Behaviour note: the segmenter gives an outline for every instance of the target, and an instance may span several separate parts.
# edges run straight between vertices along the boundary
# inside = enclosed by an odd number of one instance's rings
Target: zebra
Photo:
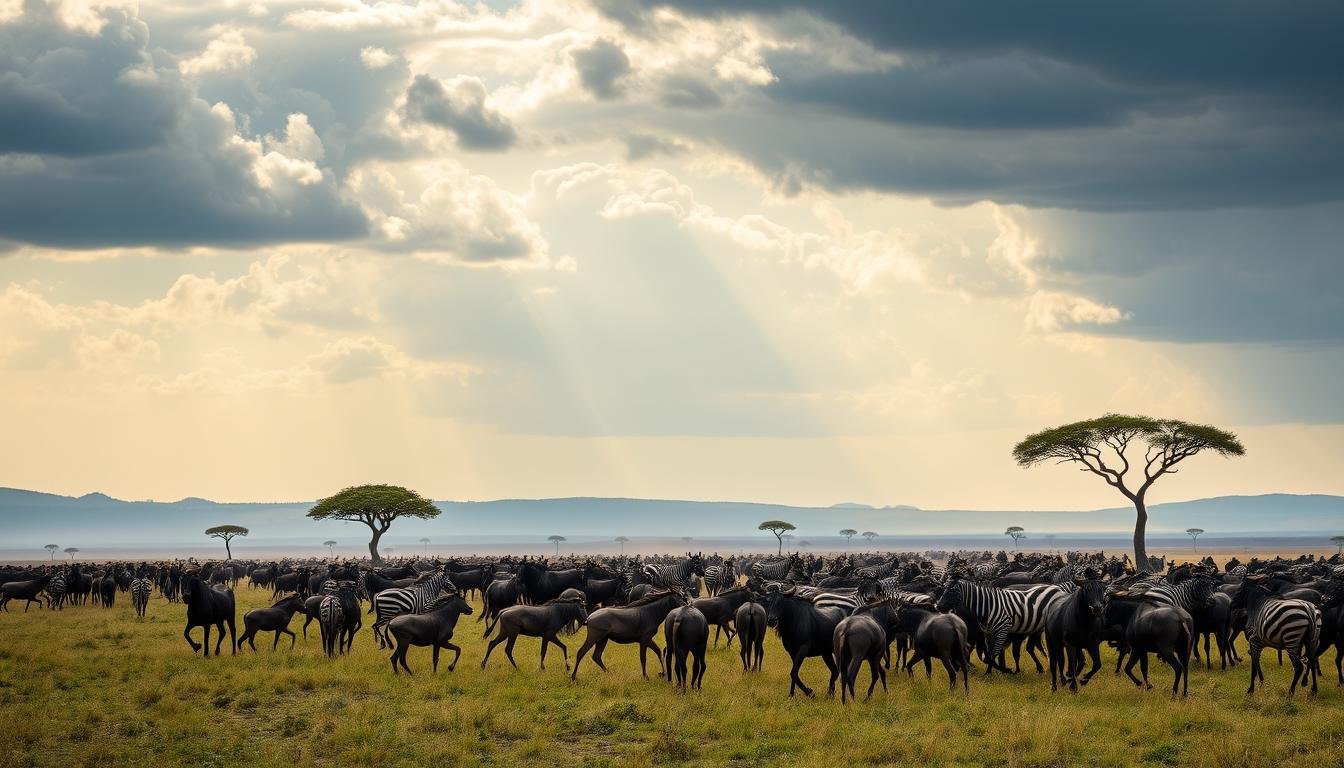
[[[405,588],[391,588],[379,591],[372,601],[376,618],[373,626],[373,633],[382,648],[390,647],[390,642],[385,635],[385,627],[393,618],[404,613],[425,613],[442,592],[457,592],[448,573],[441,572],[424,581]]]
[[[322,597],[318,610],[323,650],[327,657],[332,657],[343,646],[340,640],[340,635],[344,627],[345,616],[341,598],[334,590]]]
[[[153,587],[152,580],[142,576],[138,576],[132,580],[130,587],[130,591],[135,612],[138,618],[144,618],[146,614],[147,606]]]
[[[703,575],[704,571],[703,563],[700,554],[695,554],[676,564],[660,566],[649,564],[644,566],[642,570],[644,576],[648,583],[655,589],[687,589],[693,575]]]
[[[796,554],[784,558],[761,562],[752,563],[750,571],[750,577],[758,579],[772,581],[781,581],[789,579],[795,568]]]
[[[1214,590],[1216,585],[1213,579],[1205,577],[1195,577],[1174,584],[1165,581],[1150,587],[1143,595],[1143,599],[1162,605],[1182,608],[1193,615],[1199,612]]]
[[[703,578],[709,596],[713,596],[734,586],[737,582],[737,575],[733,558],[728,558],[722,564],[707,566],[704,570]]]
[[[1282,598],[1273,595],[1263,583],[1268,579],[1263,575],[1253,575],[1247,577],[1233,598],[1232,608],[1245,608],[1247,614],[1246,629],[1251,665],[1251,676],[1248,694],[1254,694],[1257,678],[1263,683],[1264,677],[1260,659],[1261,651],[1266,646],[1286,652],[1293,667],[1293,679],[1288,692],[1291,696],[1300,681],[1305,683],[1309,674],[1312,695],[1317,694],[1317,648],[1322,628],[1322,616],[1316,606],[1305,600]]]
[[[861,594],[867,601],[871,602],[892,599],[899,600],[902,604],[927,607],[933,610],[935,602],[932,597],[926,594],[908,591],[901,589],[900,578],[895,576],[882,579],[867,581],[860,586],[859,590]]]
[[[1044,630],[1047,605],[1055,598],[1064,594],[1063,590],[1054,585],[1034,585],[1025,589],[1003,589],[981,585],[963,578],[953,578],[937,602],[937,610],[947,612],[960,608],[981,625],[986,637],[987,675],[997,666],[1004,672],[1009,671],[999,659],[1010,634],[1034,635]]]
[[[62,609],[67,595],[67,584],[66,577],[64,572],[57,572],[51,579],[44,588],[47,595],[47,608],[53,608]]]
[[[792,586],[780,581],[771,581],[765,583],[763,591],[767,593],[788,591],[792,595],[807,599],[818,609],[835,609],[840,611],[842,616],[847,616],[853,613],[861,603],[858,588],[823,588],[807,585]]]

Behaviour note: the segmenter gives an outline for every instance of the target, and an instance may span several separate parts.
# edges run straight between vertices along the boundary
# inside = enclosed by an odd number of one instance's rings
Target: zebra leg
[[[1293,678],[1291,682],[1288,694],[1290,697],[1294,694],[1299,682],[1303,675],[1303,664],[1296,650],[1289,651],[1289,660],[1293,669]],[[1279,653],[1282,654],[1282,648]]]
[[[997,666],[1003,673],[1012,674],[1014,670],[1009,670],[1003,660],[1008,633],[1006,627],[1000,626],[987,630],[985,639],[987,646],[986,650],[987,654],[986,664],[987,668],[986,675],[992,674],[993,669]]]

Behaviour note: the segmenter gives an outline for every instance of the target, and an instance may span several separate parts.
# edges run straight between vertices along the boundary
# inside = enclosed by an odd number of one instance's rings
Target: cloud
[[[486,104],[487,94],[484,84],[478,78],[463,76],[442,80],[423,74],[416,76],[406,91],[404,113],[407,120],[438,126],[453,133],[459,145],[465,149],[485,151],[500,151],[510,148],[517,139],[516,131],[509,120]]]
[[[630,61],[624,50],[617,43],[600,38],[587,47],[574,50],[571,54],[582,85],[598,99],[615,99],[623,93],[623,81],[631,71]]]
[[[364,65],[370,69],[375,70],[384,68],[392,64],[396,59],[396,57],[383,48],[375,46],[366,46],[360,50],[360,58]]]
[[[307,159],[291,157],[241,133],[234,112],[224,104],[209,105],[197,96],[175,67],[158,65],[150,50],[147,25],[124,9],[100,8],[95,12],[103,22],[95,33],[68,27],[42,5],[31,3],[22,17],[0,26],[0,111],[11,117],[0,128],[0,239],[71,248],[152,245],[238,244],[343,239],[361,236],[367,227],[359,210],[339,198],[335,183]]]
[[[187,76],[197,76],[207,73],[246,69],[254,63],[257,57],[257,51],[248,44],[240,30],[227,30],[209,43],[199,55],[182,60],[179,64],[180,71]]]
[[[686,145],[674,139],[666,138],[648,133],[633,133],[625,137],[627,159],[634,162],[656,156],[677,156],[685,153],[690,149]]]
[[[680,74],[666,77],[660,85],[659,98],[665,106],[676,108],[705,110],[719,108],[723,103],[723,98],[708,82],[695,76]]]

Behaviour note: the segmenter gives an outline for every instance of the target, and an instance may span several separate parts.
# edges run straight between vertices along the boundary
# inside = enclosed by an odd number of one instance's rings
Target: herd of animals
[[[603,654],[609,643],[638,645],[644,677],[651,650],[662,675],[679,686],[701,687],[709,643],[737,639],[743,670],[760,671],[768,627],[776,631],[791,665],[790,692],[813,693],[799,675],[806,658],[820,658],[830,672],[829,693],[840,683],[842,702],[853,696],[864,663],[869,667],[868,697],[894,662],[909,674],[920,662],[930,676],[934,660],[969,693],[969,670],[978,662],[986,674],[1019,672],[1022,649],[1043,674],[1038,650],[1047,656],[1051,689],[1083,687],[1100,668],[1103,642],[1117,648],[1117,664],[1136,685],[1148,688],[1150,654],[1173,669],[1172,695],[1186,695],[1190,665],[1201,657],[1210,669],[1215,648],[1221,670],[1249,659],[1251,694],[1262,680],[1261,650],[1274,649],[1291,664],[1290,694],[1301,684],[1316,692],[1322,654],[1333,647],[1337,684],[1344,685],[1344,557],[1230,561],[1221,571],[1210,557],[1198,563],[1154,563],[1151,571],[1106,554],[926,553],[772,557],[672,556],[533,559],[529,557],[414,559],[379,564],[315,560],[124,563],[0,567],[0,610],[14,601],[56,610],[90,604],[112,609],[119,593],[128,593],[137,616],[143,618],[154,593],[186,609],[184,636],[193,651],[209,656],[212,628],[218,656],[227,630],[233,654],[261,633],[273,633],[273,652],[286,634],[294,647],[297,637],[290,625],[302,614],[304,638],[316,622],[326,656],[346,653],[369,615],[374,642],[391,651],[391,670],[410,672],[406,656],[410,647],[430,647],[434,672],[442,649],[453,651],[452,671],[462,652],[452,641],[460,617],[475,612],[468,599],[478,595],[487,645],[481,668],[500,644],[510,664],[518,636],[540,637],[543,670],[549,645],[558,647],[574,679],[587,656],[604,671]],[[245,580],[248,588],[272,590],[272,605],[244,613],[242,635],[237,635],[235,592]],[[572,665],[564,636],[587,629]],[[1235,642],[1244,635],[1247,648],[1244,657]],[[202,643],[190,634],[203,627]]]

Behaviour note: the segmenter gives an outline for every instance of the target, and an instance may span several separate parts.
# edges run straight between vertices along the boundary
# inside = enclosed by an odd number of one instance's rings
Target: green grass
[[[846,707],[825,698],[788,700],[787,664],[776,638],[769,637],[763,674],[743,674],[735,649],[711,650],[704,691],[678,694],[660,679],[641,680],[634,647],[609,646],[607,675],[586,661],[577,683],[571,683],[554,648],[546,672],[537,671],[537,640],[520,639],[516,652],[522,671],[511,669],[498,648],[487,671],[478,669],[484,646],[475,616],[463,617],[457,639],[465,650],[457,671],[430,675],[428,649],[411,650],[413,677],[395,676],[365,628],[351,656],[323,659],[313,624],[308,642],[272,654],[267,637],[260,651],[207,659],[192,655],[181,636],[184,608],[155,597],[146,620],[137,622],[124,595],[115,609],[81,608],[0,614],[0,766],[217,766],[513,766],[797,765],[1138,766],[1318,767],[1344,764],[1344,694],[1327,679],[1318,697],[1285,698],[1289,675],[1266,654],[1268,687],[1248,699],[1246,669],[1192,673],[1187,701],[1171,701],[1162,689],[1171,681],[1166,666],[1154,666],[1155,691],[1140,691],[1105,668],[1080,695],[1051,694],[1045,675],[972,677],[970,695],[948,693],[945,678],[890,676],[891,694]],[[815,658],[804,665],[804,679],[824,693],[825,667]],[[265,604],[270,593],[242,588],[239,612]]]

